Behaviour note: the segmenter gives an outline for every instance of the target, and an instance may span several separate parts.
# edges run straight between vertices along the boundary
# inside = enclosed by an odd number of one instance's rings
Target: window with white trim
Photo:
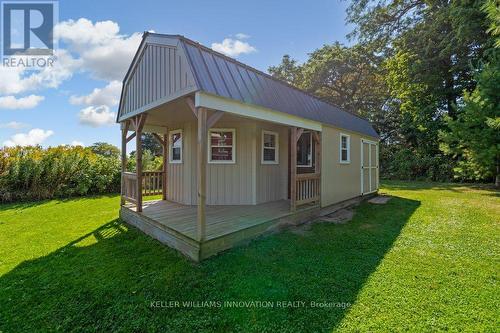
[[[297,167],[312,167],[312,150],[313,152],[312,145],[312,133],[304,131],[300,137],[297,142]]]
[[[182,151],[183,147],[182,142],[182,131],[180,128],[179,130],[171,131],[169,133],[169,159],[170,163],[182,163]]]
[[[208,155],[208,163],[235,163],[235,146],[236,144],[235,129],[218,129],[214,128],[209,130]]]
[[[340,136],[339,157],[340,163],[350,163],[350,136],[346,134],[341,133]]]
[[[261,164],[279,164],[279,137],[278,133],[270,131],[262,130],[262,153]]]

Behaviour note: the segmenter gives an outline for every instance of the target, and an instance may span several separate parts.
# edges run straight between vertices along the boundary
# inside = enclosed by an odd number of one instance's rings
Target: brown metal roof
[[[260,106],[281,112],[345,129],[361,133],[378,138],[378,134],[367,120],[345,111],[312,95],[258,70],[182,36],[151,33],[144,33],[143,42],[149,36],[156,38],[178,39],[184,50],[189,64],[191,68],[197,90],[246,103]]]

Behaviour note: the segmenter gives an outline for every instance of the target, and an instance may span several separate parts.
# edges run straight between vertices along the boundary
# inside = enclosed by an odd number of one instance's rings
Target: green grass
[[[303,332],[354,331],[496,331],[499,326],[499,233],[500,200],[497,192],[484,188],[444,184],[388,182],[381,191],[393,195],[393,199],[383,206],[364,204],[357,208],[354,219],[346,225],[318,224],[303,233],[286,232],[255,241],[246,246],[233,249],[200,264],[194,264],[175,252],[120,222],[117,217],[119,197],[97,197],[0,206],[0,332],[67,331],[174,331],[178,332],[207,331]],[[209,307],[153,308],[150,301],[304,301],[308,306],[296,308],[241,308]],[[348,307],[311,308],[311,302],[350,303]]]

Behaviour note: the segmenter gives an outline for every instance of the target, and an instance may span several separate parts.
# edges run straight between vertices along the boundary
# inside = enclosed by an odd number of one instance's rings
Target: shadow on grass
[[[257,240],[246,246],[233,249],[199,264],[194,264],[177,253],[124,224],[118,218],[44,257],[24,262],[0,278],[0,331],[58,330],[115,331],[269,331],[284,330],[302,332],[313,331],[317,332],[330,331],[339,324],[349,308],[346,304],[354,304],[360,290],[392,246],[407,221],[420,204],[416,201],[395,197],[384,206],[372,205],[365,203],[358,207],[353,220],[346,225],[318,224],[301,235],[288,232]],[[224,301],[255,301],[246,307],[234,308],[224,307]],[[301,305],[297,307],[277,306],[283,301],[304,301],[304,305],[297,303],[281,303],[283,305]],[[326,307],[311,307],[311,302],[330,304]],[[150,306],[153,301],[162,301],[162,307]],[[194,306],[183,305],[182,301],[192,301]]]

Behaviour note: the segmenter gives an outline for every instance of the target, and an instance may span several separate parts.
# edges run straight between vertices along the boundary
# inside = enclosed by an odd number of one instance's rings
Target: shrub
[[[115,157],[107,157],[96,154],[90,148],[62,146],[44,149],[39,146],[35,147],[28,147],[0,148],[0,201],[31,200],[47,199],[57,197],[66,197],[105,193],[118,192],[120,187],[120,161]]]
[[[381,146],[380,153],[380,172],[381,178],[389,179],[408,180],[424,180],[445,182],[453,180],[453,170],[455,163],[452,159],[442,154],[436,154],[432,156],[420,154],[412,149],[400,146]]]

